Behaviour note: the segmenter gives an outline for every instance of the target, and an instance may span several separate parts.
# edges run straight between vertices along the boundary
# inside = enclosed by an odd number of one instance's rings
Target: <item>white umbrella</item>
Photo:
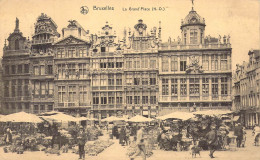
[[[59,113],[54,115],[48,116],[39,116],[48,121],[62,121],[60,122],[64,121],[62,122],[74,121],[74,122],[78,121],[78,119],[72,116],[62,113]]]
[[[125,118],[121,118],[113,116],[108,117],[107,118],[100,120],[103,122],[107,121],[106,122],[120,121],[125,121],[126,119]]]
[[[193,114],[197,115],[201,115],[216,116],[223,115],[232,113],[232,111],[228,110],[203,110],[205,111],[201,111],[193,112]]]
[[[133,117],[128,120],[130,122],[149,122],[153,121],[153,119],[144,117],[139,115],[137,115]]]
[[[37,116],[36,115],[23,112],[17,112],[19,113],[15,113],[7,115],[3,117],[1,117],[0,121],[5,122],[9,122],[7,121],[14,122],[25,122],[36,123],[40,123],[44,121]]]
[[[187,120],[194,117],[194,115],[192,113],[188,112],[172,112],[172,113],[162,116],[156,118],[159,119],[163,120],[170,119],[176,119]]]
[[[77,117],[77,119],[76,117],[77,121],[85,121],[89,119],[86,117]]]

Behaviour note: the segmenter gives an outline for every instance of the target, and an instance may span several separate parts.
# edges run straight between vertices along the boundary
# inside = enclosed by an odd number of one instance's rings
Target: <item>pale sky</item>
[[[25,37],[31,37],[34,31],[34,24],[37,18],[41,13],[45,13],[53,19],[58,26],[58,32],[61,33],[61,29],[68,25],[68,20],[74,19],[78,21],[86,30],[90,30],[90,33],[98,33],[105,24],[106,20],[115,29],[118,36],[122,39],[124,27],[133,29],[139,18],[143,20],[149,30],[155,26],[157,27],[160,20],[162,27],[162,37],[163,41],[167,41],[169,36],[174,39],[181,35],[180,24],[181,26],[181,19],[184,19],[191,9],[191,0],[105,0],[21,0],[0,0],[0,57],[2,57],[2,49],[4,45],[4,40],[8,38],[9,34],[13,32],[15,25],[15,18],[18,17],[20,21],[20,29]],[[235,69],[235,63],[241,63],[248,60],[248,51],[251,49],[256,49],[260,48],[260,29],[259,25],[260,17],[260,0],[194,0],[194,7],[198,14],[205,18],[206,26],[206,35],[218,37],[218,35],[231,35],[233,70]],[[130,7],[143,7],[147,8],[156,7],[165,7],[165,11],[124,11],[121,9]],[[92,9],[94,5],[101,7],[109,6],[114,7],[114,11],[96,11]],[[89,14],[83,15],[80,12],[80,6],[88,6],[89,10]]]

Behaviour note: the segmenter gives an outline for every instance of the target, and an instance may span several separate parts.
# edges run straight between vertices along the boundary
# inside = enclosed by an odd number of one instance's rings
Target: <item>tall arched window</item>
[[[17,38],[15,41],[15,50],[19,50],[19,40]]]

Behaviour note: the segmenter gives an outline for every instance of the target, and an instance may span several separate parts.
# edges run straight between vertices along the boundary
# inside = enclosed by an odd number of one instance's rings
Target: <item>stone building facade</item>
[[[234,95],[233,100],[234,109],[236,110],[238,119],[242,124],[248,128],[252,128],[255,124],[259,125],[260,123],[260,50],[250,50],[248,53],[249,57],[249,61],[247,62],[244,61],[241,65],[237,64],[237,67],[233,76],[234,77],[233,90]]]
[[[8,39],[8,45],[6,42],[3,51],[3,58],[2,63],[3,73],[2,80],[3,78],[4,89],[2,103],[2,111],[6,114],[20,111],[24,110],[29,112],[30,110],[31,95],[30,88],[30,61],[29,61],[31,42],[27,38],[23,36],[22,32],[20,32],[19,27],[19,21],[20,20],[16,19],[14,32],[9,35]]]
[[[177,42],[172,42],[170,38],[167,43],[162,44],[159,50],[159,85],[160,93],[159,101],[160,111],[166,113],[170,110],[178,110],[191,111],[211,109],[231,109],[232,105],[231,88],[232,90],[232,76],[231,59],[232,51],[229,36],[224,36],[221,40],[221,36],[217,39],[209,36],[205,36],[205,20],[192,9],[182,22],[181,27],[182,38],[178,38]]]
[[[44,14],[39,16],[35,25],[35,33],[30,41],[23,37],[20,31],[15,30],[13,34],[8,38],[9,44],[5,46],[3,60],[5,90],[5,94],[3,103],[7,113],[18,111],[22,103],[22,110],[34,113],[45,112],[53,109],[70,113],[75,115],[79,114],[100,119],[113,115],[119,116],[124,115],[132,116],[138,114],[148,117],[153,117],[175,111],[189,111],[211,109],[230,109],[232,105],[231,94],[231,45],[227,36],[216,38],[205,36],[205,20],[192,9],[181,24],[181,36],[176,41],[169,38],[168,42],[162,42],[161,35],[162,29],[159,21],[159,27],[148,27],[143,20],[139,20],[133,29],[124,30],[123,38],[119,39],[112,27],[107,23],[103,26],[98,34],[91,34],[86,30],[75,20],[70,20],[68,26],[62,29],[62,37],[57,31],[57,26],[51,18]],[[22,99],[17,99],[19,84],[18,79],[23,79],[22,85],[28,86],[28,94],[25,88],[22,93],[29,95]],[[13,72],[13,64],[21,65],[26,72]],[[14,48],[19,41],[19,46],[26,46],[26,48]],[[13,94],[12,86],[16,87]],[[17,80],[14,84],[13,79]]]

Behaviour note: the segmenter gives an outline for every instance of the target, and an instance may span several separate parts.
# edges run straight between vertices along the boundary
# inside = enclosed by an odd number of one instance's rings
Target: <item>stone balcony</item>
[[[197,44],[195,45],[168,45],[162,46],[159,48],[159,52],[161,50],[185,50],[200,49],[222,49],[231,48],[231,44]]]

